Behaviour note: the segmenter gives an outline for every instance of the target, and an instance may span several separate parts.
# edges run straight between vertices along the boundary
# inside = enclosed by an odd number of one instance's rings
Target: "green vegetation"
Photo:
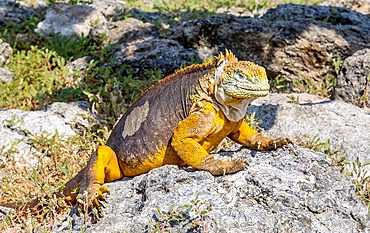
[[[160,0],[154,1],[154,5],[153,8],[146,7],[142,8],[144,0],[128,0],[127,3],[132,7],[140,8],[147,11],[157,11],[169,13],[176,15],[176,12],[185,11],[196,13],[205,12],[212,13],[216,11],[216,9],[221,8],[239,7],[244,8],[251,12],[255,10],[265,9],[275,7],[279,4],[288,3],[302,4],[309,5],[307,4],[316,5],[322,2],[322,0],[282,0],[278,1],[258,0],[212,0],[201,1],[193,0],[177,0],[173,1],[169,0]],[[192,15],[192,17],[199,18],[206,15],[203,14],[197,15]]]
[[[103,47],[104,35],[97,41],[91,37],[84,37],[62,36],[58,34],[48,37],[37,36],[32,32],[40,19],[32,17],[20,25],[10,23],[0,31],[0,38],[10,43],[14,51],[8,68],[14,74],[14,81],[10,83],[0,83],[0,108],[16,108],[26,110],[33,110],[56,101],[61,101],[65,102],[83,100],[89,101],[97,113],[102,114],[108,120],[108,125],[113,125],[115,120],[123,113],[129,104],[147,88],[163,77],[159,70],[147,70],[143,78],[133,77],[133,73],[124,66],[117,68],[112,66],[102,67],[101,65],[108,62],[113,62],[110,57],[115,46],[110,45]],[[77,73],[72,74],[66,66],[68,62],[86,56],[92,56],[94,59],[87,68],[86,74]],[[31,38],[19,39],[19,34],[31,34]],[[83,80],[78,78],[83,74]]]
[[[368,107],[367,103],[369,103],[369,94],[368,96],[369,91],[370,77],[370,72],[367,76],[367,78],[365,88],[363,91],[363,95],[356,100],[355,99],[354,104],[356,104],[356,105],[361,107],[366,108]]]
[[[270,79],[270,83],[272,92],[283,93],[307,93],[323,97],[329,98],[331,95],[336,84],[336,77],[339,73],[339,71],[342,65],[342,62],[340,58],[336,58],[338,59],[333,59],[332,66],[332,70],[331,74],[328,74],[327,77],[322,80],[315,80],[312,78],[308,78],[303,75],[301,79],[297,79],[293,81],[289,81],[280,75],[279,75],[274,78]]]
[[[351,176],[356,188],[356,194],[359,195],[364,202],[368,208],[368,212],[370,213],[370,174],[363,168],[366,166],[370,165],[370,161],[366,162],[361,162],[358,157],[357,157],[355,162],[351,162],[352,168],[352,172],[347,172],[349,176]]]
[[[195,197],[195,198],[190,201],[190,203],[179,206],[172,204],[167,212],[163,211],[156,207],[156,217],[158,220],[153,224],[150,220],[147,227],[149,232],[157,233],[162,232],[169,232],[168,227],[175,225],[180,223],[178,222],[191,221],[190,223],[193,228],[200,228],[203,232],[207,232],[205,223],[204,218],[212,209],[206,200],[199,200],[199,196],[200,192],[198,192]],[[191,218],[188,214],[192,212],[195,212],[195,217]]]

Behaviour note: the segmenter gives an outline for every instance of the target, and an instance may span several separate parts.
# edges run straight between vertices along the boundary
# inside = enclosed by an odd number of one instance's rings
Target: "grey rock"
[[[269,104],[276,105],[289,103],[306,104],[320,103],[325,102],[330,100],[326,98],[324,98],[318,97],[318,96],[306,93],[297,93],[285,94],[273,93],[269,93],[267,96],[258,98],[256,100],[252,101],[251,105],[256,106],[265,105]]]
[[[262,16],[263,19],[269,21],[273,20],[274,21],[278,20],[281,21],[293,20],[302,19],[312,19],[314,24],[320,21],[330,23],[336,26],[342,26],[346,25],[359,26],[365,28],[369,28],[370,26],[368,23],[369,17],[370,16],[358,13],[346,8],[340,7],[321,6],[307,5],[283,4],[277,7],[276,9],[272,8],[268,10],[266,14]],[[338,27],[340,32],[341,27]]]
[[[0,206],[0,220],[1,220],[12,211],[14,211],[14,209],[9,208],[2,206]],[[1,173],[0,176],[1,178]],[[20,228],[19,230],[21,230]]]
[[[161,26],[163,26],[159,24],[168,24],[170,20],[173,21],[175,20],[175,16],[171,14],[167,13],[159,12],[147,12],[136,8],[133,8],[129,10],[128,13],[133,15],[134,17],[139,19],[143,21],[144,22],[154,24]]]
[[[78,71],[85,71],[88,67],[89,64],[94,61],[94,57],[88,56],[80,58],[79,58],[71,62],[67,63],[66,67],[70,70],[71,73],[74,73]]]
[[[339,74],[337,78],[336,86],[332,96],[336,99],[342,100],[353,103],[359,106],[366,107],[364,106],[370,107],[370,102],[369,98],[370,94],[370,49],[364,49],[357,52],[351,56],[345,59],[342,66]]]
[[[225,48],[226,48],[234,52],[237,57],[241,60],[247,59],[256,62],[261,61],[261,56],[268,46],[268,42],[274,34],[269,27],[268,23],[261,19],[244,17],[237,17],[230,15],[224,16],[214,16],[204,19],[199,19],[181,22],[173,26],[168,33],[168,37],[179,42],[183,46],[186,48],[206,48],[215,49],[216,52],[223,52]]]
[[[326,6],[345,7],[358,12],[365,14],[369,14],[370,12],[370,1],[368,0],[325,0],[321,2],[320,5],[325,6]]]
[[[221,7],[216,9],[215,13],[220,14],[229,14],[242,17],[252,17],[254,16],[252,12],[250,12],[247,8],[239,7]]]
[[[333,166],[326,155],[292,145],[276,151],[260,152],[235,148],[233,152],[223,152],[221,156],[242,157],[250,163],[249,169],[230,175],[215,177],[204,171],[181,170],[176,166],[166,166],[153,170],[146,174],[131,179],[127,178],[107,185],[111,190],[111,194],[108,198],[110,204],[104,204],[105,216],[96,224],[89,224],[86,232],[152,232],[156,223],[162,223],[161,231],[166,230],[170,232],[369,232],[370,228],[367,208],[354,192],[355,188],[348,178],[342,174]],[[72,229],[69,228],[67,219],[55,232],[69,231],[74,232],[79,232],[84,223],[82,216],[78,217],[75,206],[70,213]],[[158,207],[165,214],[171,207],[183,219],[167,221],[155,211]],[[180,207],[196,199],[199,192],[198,200],[203,204],[198,204],[200,211],[206,210],[210,206],[203,218],[194,210],[194,206],[182,209]]]
[[[83,127],[87,127],[89,123],[85,117],[90,113],[88,104],[84,102],[70,103],[60,103],[56,102],[49,106],[44,107],[37,111],[25,111],[14,109],[0,109],[0,136],[0,149],[2,154],[14,152],[11,159],[13,159],[20,162],[16,165],[30,167],[35,165],[37,161],[34,156],[39,153],[31,146],[30,139],[34,136],[50,137],[58,133],[58,138],[63,139],[76,135],[76,133],[81,132]],[[2,159],[6,159],[6,157],[1,157]]]
[[[0,67],[0,82],[9,82],[13,81],[13,76],[11,72],[6,68],[4,67]]]
[[[17,1],[11,0],[1,0],[0,3],[0,26],[2,26],[10,22],[12,22],[16,24],[23,22],[23,21],[31,16],[40,16],[38,12],[35,10],[31,8],[20,5]]]
[[[9,43],[3,42],[0,38],[0,65],[3,64],[8,64],[9,62],[9,58],[12,56],[13,52],[12,48],[11,47]]]
[[[90,6],[84,5],[69,5],[62,3],[58,3],[60,4],[55,4],[47,9],[46,13],[45,20],[39,23],[38,24],[35,32],[42,35],[45,33],[47,35],[58,33],[65,36],[75,35],[80,36],[85,35],[86,37],[95,26],[106,23],[106,19],[99,11],[94,8]]]
[[[104,23],[99,23],[93,26],[90,31],[89,34],[89,36],[93,37],[96,41],[101,41],[102,39],[106,40],[105,38],[110,36],[110,30],[109,32],[107,23],[103,22]]]
[[[205,19],[199,19],[188,21],[182,21],[174,25],[168,32],[168,38],[177,41],[185,48],[192,48],[201,49],[206,48],[220,52],[227,48],[234,52],[237,57],[242,60],[250,60],[264,66],[269,76],[274,77],[279,74],[289,80],[293,80],[305,78],[311,78],[315,80],[324,79],[331,72],[333,59],[340,58],[344,59],[361,49],[369,48],[370,34],[370,16],[357,13],[345,8],[336,8],[321,6],[310,6],[287,4],[280,5],[275,9],[271,9],[261,18],[236,17],[231,15],[223,16],[216,15]]]
[[[38,111],[43,112],[48,114],[52,114],[62,118],[66,125],[69,125],[75,132],[79,133],[81,128],[87,128],[89,125],[89,123],[85,116],[92,115],[90,116],[94,117],[91,112],[89,103],[84,101],[78,101],[72,103],[56,102],[38,109]]]
[[[86,57],[79,58],[75,60],[68,62],[66,66],[69,70],[72,75],[67,77],[67,82],[77,84],[82,81],[82,80],[85,76],[87,70],[90,64],[94,62],[94,57],[90,56],[84,56]],[[77,78],[77,72],[79,72],[79,76]]]
[[[265,14],[267,10],[266,8],[260,9],[254,9],[251,11],[250,9],[243,7],[239,7],[232,6],[228,7],[221,7],[216,9],[215,13],[220,14],[229,14],[241,17],[249,16],[247,17],[260,17]]]
[[[142,75],[145,69],[150,69],[157,68],[161,70],[163,74],[167,75],[173,72],[174,67],[178,68],[185,63],[190,66],[192,60],[197,61],[199,58],[196,50],[192,49],[186,49],[177,42],[177,41],[165,39],[152,39],[140,42],[127,45],[128,44],[121,44],[114,53],[113,56],[115,62],[114,66],[118,67],[124,64],[129,66],[136,73]]]
[[[49,28],[51,32],[62,32],[62,34],[73,34],[77,25],[81,28],[77,34],[82,32],[96,37],[103,33],[107,35],[110,43],[118,43],[118,47],[113,54],[116,66],[126,65],[134,71],[135,75],[142,76],[145,69],[151,69],[155,67],[167,75],[180,68],[183,63],[190,64],[195,61],[208,59],[227,48],[234,52],[240,60],[250,60],[266,67],[268,76],[274,77],[280,74],[289,81],[306,78],[311,78],[315,80],[322,80],[333,71],[332,66],[333,59],[341,58],[343,60],[357,51],[369,47],[370,35],[370,16],[355,12],[348,9],[323,6],[309,6],[288,4],[279,6],[275,9],[269,9],[265,15],[261,18],[238,17],[231,15],[217,15],[203,19],[186,20],[176,23],[170,27],[168,21],[173,20],[173,16],[157,12],[151,13],[133,9],[128,11],[142,20],[132,19],[115,22],[107,22],[101,19],[102,15],[94,7],[83,5],[69,6],[61,4],[57,4],[48,9],[46,19],[40,23],[38,30]],[[93,27],[89,24],[92,20],[92,16],[101,21]],[[159,58],[152,62],[153,54]],[[90,11],[98,13],[87,16]],[[165,49],[168,45],[169,51]]]
[[[370,116],[365,110],[350,104],[341,101],[323,100],[318,99],[309,103],[296,104],[292,103],[284,103],[283,98],[287,95],[279,94],[272,97],[268,97],[265,104],[252,106],[248,108],[247,113],[255,113],[255,117],[263,122],[259,124],[271,137],[288,137],[293,138],[307,136],[311,138],[317,136],[321,141],[330,140],[331,150],[337,151],[349,161],[354,162],[357,157],[363,162],[370,161],[370,132],[368,128],[370,124]],[[263,98],[257,104],[264,103]],[[275,98],[278,101],[270,101]],[[346,169],[352,170],[351,166]],[[364,168],[369,170],[369,166]]]
[[[27,0],[23,1],[17,1],[18,4],[23,7],[38,9],[45,8],[49,5],[50,5],[50,1],[46,0]],[[58,2],[60,2],[59,0]]]
[[[109,42],[113,44],[118,43],[122,46],[126,45],[140,42],[151,39],[163,38],[162,34],[159,28],[153,24],[149,23],[144,23],[143,21],[133,18],[129,18],[122,21],[115,22],[110,24],[109,28],[110,34]]]
[[[89,6],[91,6],[102,13],[106,18],[117,18],[118,15],[122,12],[128,11],[129,9],[129,7],[126,2],[125,2],[121,0],[93,0]]]

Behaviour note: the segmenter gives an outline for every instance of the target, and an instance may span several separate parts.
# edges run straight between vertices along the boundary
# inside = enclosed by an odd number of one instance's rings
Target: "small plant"
[[[292,87],[291,83],[286,80],[285,78],[280,75],[277,75],[274,79],[270,79],[269,82],[269,83],[271,87],[271,91],[274,92],[280,93],[283,92],[291,91]]]
[[[153,226],[151,221],[148,222],[148,232],[158,233],[163,232],[169,232],[168,227],[175,225],[182,221],[191,221],[190,223],[192,227],[201,227],[204,233],[206,232],[206,226],[204,218],[208,213],[212,209],[208,202],[204,200],[203,201],[199,200],[199,196],[200,192],[198,192],[195,197],[195,198],[191,200],[189,204],[185,204],[176,208],[175,204],[171,205],[168,211],[164,212],[157,208],[156,209],[157,221]],[[191,219],[189,215],[190,212],[194,212],[196,215],[196,217]]]
[[[131,69],[126,69],[126,65],[123,65],[117,69],[111,67],[100,67],[88,71],[85,77],[85,82],[80,84],[78,88],[82,90],[82,92],[90,103],[94,112],[98,113],[103,116],[107,123],[106,125],[110,128],[115,122],[132,102],[142,94],[144,90],[145,90],[162,78],[162,72],[156,69],[152,70],[145,70],[143,78],[134,77],[133,73]]]
[[[367,76],[367,77],[364,90],[363,91],[362,96],[361,96],[357,99],[354,102],[354,104],[360,107],[367,108],[369,104],[370,106],[369,95],[370,77],[370,72]]]
[[[287,95],[287,98],[289,98],[291,102],[291,103],[298,104],[300,103],[299,98],[299,96],[295,97],[292,95]]]
[[[88,5],[92,4],[92,0],[88,1],[90,0],[69,0],[68,3],[69,5],[84,4]]]
[[[333,64],[334,70],[337,76],[338,74],[339,76],[339,73],[343,63],[340,57],[337,57],[339,58],[333,59]]]
[[[209,213],[208,212],[212,210],[212,208],[209,204],[208,206],[208,202],[204,200],[202,201],[198,199],[200,193],[199,191],[196,195],[195,199],[191,200],[191,203],[189,207],[196,213],[198,217],[192,223],[192,224],[194,227],[198,225],[200,225],[202,228],[204,233],[206,232],[206,226],[204,216]],[[185,208],[185,206],[182,207]]]
[[[84,217],[84,227],[81,229],[86,230],[89,223],[90,223],[89,219],[88,208],[89,210],[88,203],[88,192],[86,191],[85,190],[83,194],[78,194],[76,198],[77,204],[79,204],[79,207],[81,207],[81,209],[79,209],[80,213],[82,213]],[[94,207],[93,211],[97,211]],[[96,219],[95,218],[94,223],[96,223]]]
[[[357,157],[355,161],[349,164],[351,164],[352,171],[350,172],[346,171],[352,178],[352,180],[356,188],[356,194],[361,197],[368,209],[369,215],[370,213],[370,176],[365,168],[366,166],[370,165],[370,161],[366,162],[361,162],[359,158]]]
[[[301,79],[297,79],[291,82],[288,81],[280,75],[276,76],[275,78],[270,80],[271,91],[273,92],[282,93],[280,92],[287,93],[293,92],[298,93],[307,93],[323,97],[330,97],[336,84],[336,77],[339,73],[342,63],[341,58],[336,58],[338,59],[333,59],[333,69],[336,75],[328,74],[325,78],[321,80],[317,80],[303,76]],[[292,101],[295,102],[297,101]]]
[[[261,113],[258,117],[256,117],[256,113],[254,112],[250,113],[249,113],[244,116],[244,121],[252,128],[256,130],[264,130],[258,126],[262,121],[261,117],[262,117]]]
[[[244,7],[245,7],[252,13],[254,17],[258,17],[260,16],[259,13],[261,10],[266,8],[268,4],[268,1],[263,1],[249,0],[245,2]]]
[[[38,40],[41,38],[33,32],[37,25],[41,20],[40,18],[32,15],[27,19],[19,24],[15,23],[11,21],[4,26],[0,25],[0,38],[4,41],[8,42],[14,50],[30,49],[30,45],[36,45]]]
[[[300,79],[294,80],[292,84],[292,88],[295,92],[302,93],[302,92],[317,95],[323,97],[330,97],[333,90],[336,82],[336,78],[333,76],[329,76],[325,78],[325,79],[317,81],[311,78],[305,78],[301,80]]]
[[[227,138],[224,138],[216,148],[210,153],[215,154],[216,154],[223,150],[227,150],[231,148],[234,144],[235,146],[235,142],[230,139],[226,137]]]
[[[167,212],[164,212],[162,211],[158,208],[156,208],[156,213],[162,220],[160,223],[159,221],[154,225],[155,229],[154,232],[168,232],[167,227],[167,225],[171,224],[173,222],[181,221],[184,219],[178,209],[175,210],[175,204],[172,204]],[[150,229],[150,226],[148,226],[148,229]]]
[[[339,151],[333,151],[330,147],[330,139],[327,139],[323,141],[317,136],[319,135],[315,135],[304,145],[303,146],[307,148],[313,149],[314,151],[321,152],[329,156],[334,156]]]

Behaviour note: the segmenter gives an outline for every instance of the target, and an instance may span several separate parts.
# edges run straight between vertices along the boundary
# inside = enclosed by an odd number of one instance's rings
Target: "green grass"
[[[102,64],[113,62],[111,56],[114,46],[110,45],[103,47],[105,35],[102,35],[98,41],[91,37],[62,36],[58,34],[48,37],[34,36],[33,31],[39,19],[32,17],[19,26],[12,23],[0,30],[1,39],[10,42],[14,51],[8,68],[13,73],[14,81],[9,83],[0,83],[0,108],[16,108],[24,110],[33,110],[56,101],[66,102],[84,100],[89,101],[96,113],[101,114],[106,119],[109,126],[113,125],[115,120],[122,114],[132,101],[138,97],[142,92],[162,78],[161,70],[146,70],[144,77],[134,77],[132,71],[123,66],[117,68],[112,65],[106,67]],[[74,60],[86,56],[91,56],[95,59],[88,67],[87,71],[81,81],[78,77],[82,75],[77,72],[73,74],[66,68],[67,63]],[[26,43],[12,35],[24,34],[28,32],[33,38]]]
[[[336,84],[336,77],[338,76],[342,63],[341,58],[336,58],[338,59],[333,59],[332,64],[331,72],[322,80],[314,80],[313,78],[309,78],[302,76],[293,81],[289,81],[280,75],[277,76],[269,81],[271,88],[271,92],[282,93],[307,93],[319,96],[325,98],[330,98]]]
[[[223,8],[238,7],[242,7],[251,10],[275,7],[279,4],[289,3],[311,5],[316,5],[322,2],[322,0],[283,0],[279,1],[257,0],[212,0],[201,1],[193,0],[173,0],[175,1],[167,0],[160,0],[154,1],[154,8],[143,8],[143,2],[145,1],[129,0],[125,2],[127,2],[130,7],[142,8],[145,10],[152,11],[157,11],[170,13],[174,13],[180,10],[201,10],[214,11],[218,8],[223,7]]]
[[[0,94],[0,107],[5,108],[17,108],[27,110],[32,110],[46,104],[51,103],[58,90],[67,86],[66,77],[70,75],[65,67],[66,63],[65,59],[62,57],[57,55],[56,52],[48,50],[41,50],[36,47],[31,46],[30,50],[19,50],[15,51],[11,62],[8,66],[9,70],[14,74],[14,81],[9,83],[0,83],[0,88],[2,91]]]

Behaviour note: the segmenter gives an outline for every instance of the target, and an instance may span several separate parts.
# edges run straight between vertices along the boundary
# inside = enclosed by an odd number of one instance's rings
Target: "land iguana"
[[[214,175],[222,175],[236,172],[246,168],[247,162],[239,158],[231,160],[227,158],[216,160],[213,155],[208,154],[226,137],[244,146],[257,150],[265,150],[274,149],[291,142],[288,138],[271,139],[264,137],[245,122],[244,118],[248,104],[258,97],[266,96],[269,91],[269,85],[264,68],[248,61],[239,61],[230,51],[226,50],[225,55],[221,53],[209,62],[189,66],[165,78],[150,88],[135,101],[131,105],[115,126],[105,145],[99,146],[86,165],[80,172],[65,185],[63,195],[71,197],[70,203],[75,205],[76,195],[71,193],[77,188],[80,194],[87,190],[89,208],[96,208],[102,216],[100,201],[106,201],[105,193],[110,193],[109,189],[104,184],[121,178],[125,176],[130,177],[139,175],[161,166],[168,164],[183,166],[188,165],[195,169],[208,171]]]

